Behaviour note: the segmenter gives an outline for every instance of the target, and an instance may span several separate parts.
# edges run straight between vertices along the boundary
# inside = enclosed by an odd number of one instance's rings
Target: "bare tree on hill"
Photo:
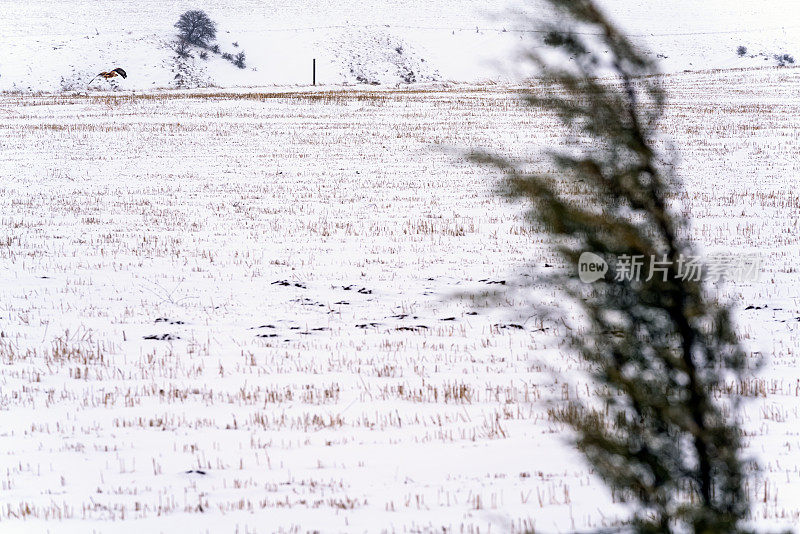
[[[216,23],[213,22],[203,10],[190,10],[182,14],[175,26],[179,31],[179,37],[187,42],[198,46],[205,47],[216,38]]]

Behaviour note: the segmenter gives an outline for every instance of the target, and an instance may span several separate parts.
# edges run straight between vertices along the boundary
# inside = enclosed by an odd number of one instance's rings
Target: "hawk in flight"
[[[102,72],[95,76],[89,83],[90,85],[96,78],[101,77],[107,79],[113,78],[117,76],[122,76],[122,78],[127,78],[127,74],[125,70],[121,68],[116,68],[107,72]]]

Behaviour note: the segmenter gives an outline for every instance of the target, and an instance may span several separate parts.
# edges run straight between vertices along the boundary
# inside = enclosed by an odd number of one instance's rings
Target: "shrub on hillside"
[[[182,38],[178,38],[177,40],[172,43],[172,48],[176,53],[179,57],[184,58],[192,57],[190,53],[191,48],[188,42]]]
[[[245,58],[245,53],[244,51],[240,51],[235,57],[233,62],[238,68],[243,69],[246,67]]]
[[[182,14],[175,26],[178,30],[180,37],[189,43],[204,47],[216,38],[216,25],[203,10],[190,10]]]
[[[739,46],[737,49],[737,54],[740,58],[741,57],[747,54],[747,48],[744,46]]]

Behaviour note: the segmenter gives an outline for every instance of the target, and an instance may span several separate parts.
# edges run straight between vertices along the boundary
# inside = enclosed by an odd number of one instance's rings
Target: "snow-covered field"
[[[553,120],[520,106],[513,87],[453,85],[403,90],[260,90],[0,96],[0,532],[274,532],[335,531],[442,532],[571,531],[613,524],[626,513],[566,443],[566,430],[548,415],[553,406],[594,392],[580,376],[575,358],[559,349],[563,324],[543,323],[527,305],[538,272],[562,267],[521,217],[522,206],[508,204],[491,194],[498,177],[463,160],[463,153],[478,146],[520,158],[561,141]],[[729,389],[748,396],[742,418],[748,454],[761,461],[748,489],[754,501],[753,521],[759,525],[792,526],[800,519],[800,372],[796,367],[800,347],[798,150],[800,146],[800,70],[772,68],[668,75],[663,80],[673,99],[664,129],[679,145],[694,237],[704,249],[761,253],[765,263],[759,282],[721,286],[720,296],[735,303],[743,344],[768,361],[765,369]]]
[[[516,72],[509,60],[520,45],[541,44],[541,35],[531,31],[534,26],[513,14],[521,11],[533,16],[543,13],[540,0],[383,0],[371,3],[358,0],[198,0],[193,2],[154,0],[57,0],[0,0],[0,90],[35,91],[109,89],[108,81],[89,82],[98,72],[122,66],[130,75],[128,79],[115,81],[122,90],[212,86],[223,87],[310,84],[312,59],[317,58],[317,81],[329,85],[363,81],[393,85],[411,78],[418,82],[434,80],[464,82],[516,80]],[[800,60],[800,3],[793,0],[602,0],[610,16],[660,60],[666,72],[721,68],[763,67],[776,64],[775,55],[789,54]],[[216,54],[203,61],[195,49],[187,61],[178,61],[169,44],[175,37],[174,22],[187,9],[204,9],[218,25],[217,42],[223,52],[245,51],[247,68],[239,69]],[[739,45],[748,48],[742,58],[737,55]]]

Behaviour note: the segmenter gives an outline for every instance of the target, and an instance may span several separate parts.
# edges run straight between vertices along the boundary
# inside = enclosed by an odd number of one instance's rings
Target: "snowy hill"
[[[365,83],[389,84],[438,80],[472,82],[486,80],[506,81],[509,69],[497,60],[511,57],[519,46],[541,38],[511,14],[516,9],[537,13],[537,3],[493,2],[474,0],[383,0],[370,7],[353,0],[260,1],[252,0],[198,0],[194,2],[109,0],[86,2],[74,0],[14,2],[3,0],[0,19],[0,90],[48,91],[82,89],[97,72],[122,65],[131,76],[118,82],[120,88],[133,89],[211,85],[223,87],[310,84],[312,57],[317,59],[317,79],[322,84]],[[768,2],[717,0],[702,2],[679,0],[665,2],[605,0],[607,10],[617,22],[662,59],[665,71],[774,65],[776,53],[800,56],[800,33],[796,24],[800,10],[798,3],[785,0]],[[197,49],[187,61],[177,61],[170,44],[176,34],[173,25],[181,13],[189,9],[204,9],[218,25],[218,43],[223,53],[246,53],[246,68],[240,69],[218,55],[210,54],[207,60],[199,59]],[[95,81],[91,88],[109,88],[108,81]],[[739,45],[748,48],[743,58],[736,55]]]

